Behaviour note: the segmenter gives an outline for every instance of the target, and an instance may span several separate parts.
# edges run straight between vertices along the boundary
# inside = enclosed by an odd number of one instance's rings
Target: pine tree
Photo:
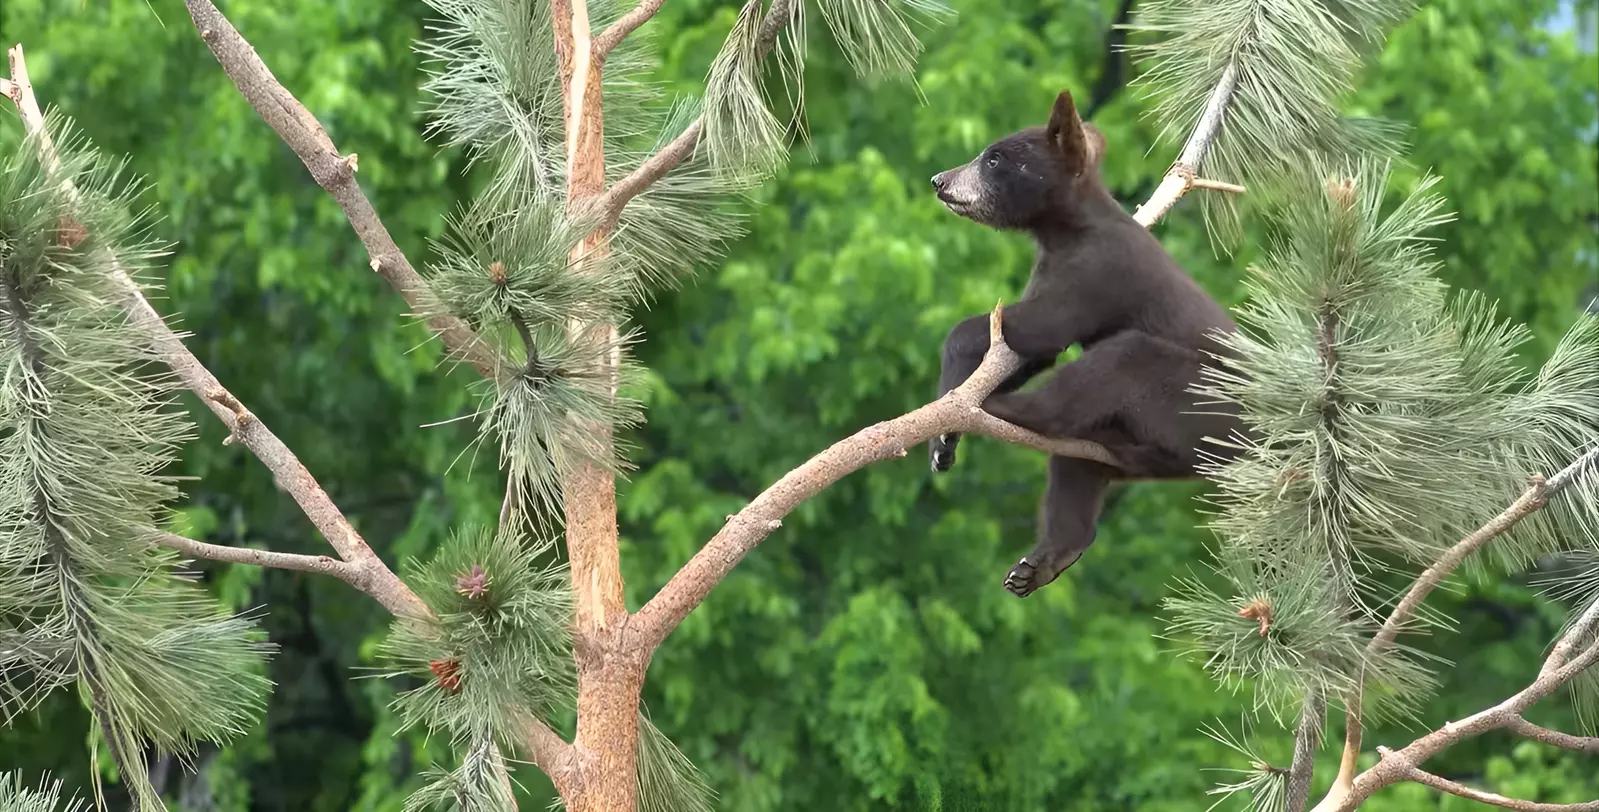
[[[283,444],[193,357],[150,307],[130,275],[156,254],[114,173],[37,109],[18,48],[4,93],[18,103],[31,135],[0,186],[0,363],[0,611],[5,695],[17,708],[70,681],[82,686],[138,808],[161,807],[142,770],[145,748],[181,753],[195,739],[223,740],[243,727],[267,687],[257,672],[264,649],[244,620],[224,616],[172,573],[173,553],[333,575],[368,593],[396,616],[383,653],[404,685],[394,710],[453,743],[458,763],[430,774],[407,808],[512,809],[515,760],[537,764],[573,811],[710,809],[713,798],[688,761],[650,722],[638,699],[653,650],[788,512],[846,474],[951,431],[983,433],[1053,452],[1105,460],[1106,450],[1071,438],[1039,438],[986,416],[978,405],[1020,362],[1004,344],[996,309],[988,357],[968,382],[938,401],[845,438],[782,478],[739,512],[637,613],[623,605],[613,481],[627,470],[626,430],[641,419],[627,318],[741,233],[739,199],[779,167],[803,122],[804,0],[747,1],[694,101],[666,99],[650,82],[646,24],[663,3],[432,0],[440,19],[421,48],[430,60],[431,129],[444,145],[464,148],[487,177],[483,190],[454,216],[421,273],[394,244],[356,182],[357,168],[209,0],[185,0],[200,35],[242,93],[342,207],[383,275],[459,359],[482,374],[477,445],[495,448],[508,485],[498,525],[458,527],[432,558],[395,576]],[[1398,127],[1337,112],[1362,60],[1412,5],[1378,0],[1161,0],[1145,7],[1134,27],[1168,131],[1192,131],[1176,164],[1137,218],[1152,225],[1192,188],[1226,190],[1205,203],[1223,241],[1242,237],[1246,211],[1269,224],[1268,255],[1251,270],[1251,299],[1202,391],[1242,408],[1252,433],[1236,461],[1216,465],[1216,571],[1184,581],[1171,601],[1172,631],[1219,679],[1251,692],[1252,710],[1297,732],[1291,762],[1280,768],[1225,730],[1212,733],[1250,755],[1253,765],[1224,791],[1247,791],[1257,809],[1304,809],[1328,708],[1346,709],[1345,767],[1323,807],[1347,810],[1393,780],[1430,780],[1414,760],[1387,760],[1356,776],[1363,713],[1408,714],[1437,678],[1397,634],[1438,618],[1417,613],[1424,595],[1480,549],[1486,566],[1519,567],[1552,550],[1598,557],[1599,318],[1584,316],[1535,378],[1522,375],[1513,354],[1526,331],[1496,322],[1489,302],[1445,291],[1426,249],[1426,230],[1442,221],[1445,204],[1422,188],[1390,194],[1385,163],[1398,155]],[[158,472],[188,435],[164,399],[181,383],[272,471],[339,555],[337,559],[220,547],[156,532],[161,505],[176,494]],[[1417,760],[1481,730],[1504,727],[1565,746],[1589,741],[1528,726],[1519,709],[1580,678],[1599,656],[1599,580],[1590,575],[1557,583],[1577,609],[1536,682],[1507,705],[1418,740],[1401,752]],[[944,15],[934,0],[817,0],[825,26],[862,77],[908,72],[919,49],[913,29]],[[1421,571],[1395,609],[1392,577]]]
[[[1599,636],[1599,583],[1592,576],[1599,541],[1599,316],[1582,314],[1536,377],[1525,376],[1515,350],[1531,337],[1522,327],[1497,322],[1492,303],[1470,293],[1452,294],[1437,277],[1427,231],[1448,220],[1447,202],[1428,192],[1435,178],[1400,193],[1387,184],[1402,129],[1390,122],[1348,119],[1337,112],[1363,58],[1381,43],[1383,27],[1405,17],[1411,3],[1357,0],[1226,1],[1163,0],[1145,7],[1134,29],[1153,38],[1134,47],[1151,66],[1144,79],[1168,128],[1195,122],[1178,173],[1244,181],[1266,229],[1265,257],[1249,269],[1248,301],[1238,312],[1240,327],[1197,391],[1240,409],[1251,436],[1213,439],[1244,452],[1205,471],[1217,486],[1211,527],[1218,537],[1212,573],[1181,580],[1167,605],[1171,638],[1225,685],[1246,693],[1253,714],[1296,732],[1291,759],[1272,759],[1225,730],[1210,733],[1248,758],[1241,778],[1216,791],[1245,794],[1253,810],[1304,810],[1329,706],[1344,706],[1346,737],[1342,770],[1319,810],[1351,809],[1388,782],[1411,779],[1482,801],[1470,788],[1444,786],[1420,770],[1419,761],[1468,735],[1501,726],[1577,750],[1595,741],[1532,731],[1518,707],[1485,712],[1477,729],[1445,728],[1356,777],[1363,721],[1368,712],[1416,721],[1418,702],[1437,686],[1436,663],[1396,641],[1399,633],[1448,626],[1440,614],[1419,612],[1425,595],[1458,567],[1524,570],[1544,555],[1561,554],[1580,564],[1550,581],[1552,595],[1572,601],[1573,613],[1542,672],[1518,701],[1529,704],[1560,685],[1572,687],[1583,718],[1591,723]],[[1236,197],[1211,196],[1205,209],[1225,243],[1242,235]]]
[[[173,409],[174,377],[158,368],[150,338],[130,325],[108,283],[113,272],[134,273],[159,254],[121,166],[90,151],[72,131],[51,119],[0,167],[0,563],[0,705],[8,721],[60,687],[80,688],[124,783],[142,809],[162,807],[146,773],[145,750],[188,756],[197,741],[227,741],[256,723],[269,688],[261,669],[267,649],[252,621],[224,614],[207,592],[178,573],[174,553],[156,546],[156,528],[177,489],[161,472],[191,433],[186,415]]]

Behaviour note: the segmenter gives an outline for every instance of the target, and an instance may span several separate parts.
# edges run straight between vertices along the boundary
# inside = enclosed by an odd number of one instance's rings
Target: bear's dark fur
[[[1080,120],[1068,92],[1058,96],[1047,126],[1028,128],[995,142],[968,164],[938,174],[931,180],[939,198],[953,213],[994,228],[1029,232],[1039,249],[1021,300],[1003,309],[1003,336],[1026,365],[986,399],[984,411],[1042,435],[1096,441],[1116,454],[1124,469],[1052,455],[1036,547],[1007,574],[1005,587],[1022,598],[1056,578],[1093,543],[1104,492],[1112,480],[1194,477],[1204,437],[1224,438],[1244,430],[1235,412],[1200,400],[1187,390],[1199,381],[1201,366],[1223,351],[1212,335],[1237,329],[1223,308],[1183,271],[1158,242],[1113,199],[1098,176],[1104,136]],[[939,396],[963,383],[976,370],[988,347],[988,315],[966,318],[953,329],[944,344]],[[1082,356],[1062,367],[1037,391],[1017,392],[1030,378],[1055,365],[1057,355],[1073,344],[1081,344]],[[930,442],[932,470],[947,471],[954,463],[959,435],[943,435]],[[1225,457],[1225,447],[1213,444],[1206,453]]]

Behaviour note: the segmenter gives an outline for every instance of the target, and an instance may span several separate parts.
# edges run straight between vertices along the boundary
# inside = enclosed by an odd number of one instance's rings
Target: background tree
[[[1148,615],[1171,573],[1198,553],[1184,488],[1132,487],[1097,553],[1102,574],[1025,608],[989,595],[969,574],[1004,559],[997,516],[1016,516],[1008,535],[1026,535],[1036,481],[1035,454],[998,449],[958,476],[961,492],[1009,495],[976,507],[930,491],[918,465],[869,468],[796,515],[664,648],[650,694],[657,718],[713,776],[730,809],[862,805],[868,793],[914,805],[916,793],[969,793],[998,805],[1058,798],[1187,809],[1205,780],[1185,765],[1216,762],[1219,746],[1191,735],[1197,721],[1227,709],[1190,667],[1165,661],[1152,647]],[[1083,97],[1103,58],[1099,34],[1118,9],[1087,4],[1000,12],[962,4],[961,30],[934,32],[921,75],[927,109],[906,91],[844,89],[830,51],[811,58],[807,97],[816,163],[787,173],[758,194],[775,202],[724,268],[644,314],[651,411],[637,477],[623,489],[628,582],[660,581],[743,500],[797,461],[846,432],[919,403],[916,381],[931,379],[931,347],[952,318],[989,305],[1019,282],[969,268],[1024,268],[1023,247],[1005,237],[950,229],[914,179],[963,158],[995,132],[1031,122],[1029,100],[1067,83]],[[333,212],[265,135],[214,71],[199,71],[192,32],[156,26],[141,9],[110,6],[59,13],[34,52],[41,80],[108,147],[130,137],[168,154],[156,189],[176,200],[248,201],[248,207],[179,205],[170,209],[181,240],[171,291],[203,339],[200,354],[298,448],[341,503],[398,557],[426,547],[459,512],[494,515],[493,487],[444,468],[466,437],[405,429],[453,412],[461,396],[432,377],[429,352],[401,355],[415,340],[385,329],[323,330],[337,319],[389,320],[370,278],[327,269],[350,250]],[[1490,129],[1422,123],[1415,161],[1510,208],[1496,212],[1509,232],[1540,228],[1560,239],[1520,244],[1507,266],[1535,267],[1543,304],[1512,304],[1536,315],[1544,342],[1559,334],[1593,265],[1568,261],[1584,244],[1583,211],[1592,212],[1592,141],[1583,141],[1592,58],[1538,29],[1541,12],[1516,5],[1512,28],[1477,51],[1477,8],[1438,3],[1397,32],[1367,96],[1421,119],[1403,100],[1417,95],[1465,120],[1509,105],[1557,170],[1514,176],[1466,171],[1503,142],[1473,136]],[[266,621],[286,650],[273,664],[279,682],[270,731],[206,759],[204,790],[254,791],[260,803],[304,791],[346,809],[361,751],[327,746],[328,735],[371,735],[363,792],[379,800],[410,775],[410,758],[432,759],[418,735],[391,741],[379,682],[346,686],[336,667],[371,616],[335,585],[273,573],[255,585],[245,567],[218,567],[216,585],[234,601],[279,590]],[[266,58],[339,136],[361,139],[361,175],[403,245],[434,231],[445,172],[395,112],[407,96],[404,57],[417,14],[316,16],[314,29],[283,8],[266,17],[240,4],[237,18]],[[1458,660],[1474,680],[1440,696],[1428,713],[1505,693],[1534,644],[1509,630],[1542,623],[1527,590],[1497,579],[1467,594]],[[190,447],[185,464],[209,468],[194,520],[222,516],[222,540],[299,526],[264,513],[282,499],[202,422],[210,442]],[[732,19],[691,2],[666,7],[667,68],[695,81]],[[1216,291],[1235,289],[1181,215],[1161,236]],[[1095,115],[1120,144],[1147,144],[1134,98],[1116,93]],[[1123,199],[1144,199],[1153,175],[1135,148],[1112,149],[1111,172]],[[1521,764],[1516,781],[1551,783],[1588,798],[1554,759],[1545,770]],[[328,352],[259,352],[264,331],[286,342],[325,341]],[[22,728],[43,764],[77,759],[73,740],[50,761],[50,735]],[[1528,77],[1501,98],[1436,89],[1473,86]],[[1450,278],[1486,264],[1447,241]],[[126,46],[125,30],[143,31],[141,43],[171,43],[160,62]],[[210,103],[174,106],[151,94],[189,87]],[[288,783],[298,751],[323,780]],[[1513,302],[1530,286],[1521,273],[1492,293]],[[1499,193],[1537,177],[1549,196]],[[1043,645],[1028,637],[1053,627],[1073,645]],[[1022,57],[997,68],[980,58],[989,49]],[[331,336],[376,335],[366,353]],[[1450,230],[1487,234],[1471,212]],[[7,31],[29,13],[29,7],[7,3]],[[200,312],[232,302],[228,319],[200,319]],[[96,86],[104,103],[67,102]],[[359,38],[377,30],[393,40],[388,48]],[[367,452],[337,454],[355,436]],[[388,156],[366,143],[401,143]],[[769,328],[753,342],[744,324]],[[237,764],[254,783],[230,779]],[[1056,717],[1056,728],[1021,721]],[[374,358],[382,384],[364,372]]]

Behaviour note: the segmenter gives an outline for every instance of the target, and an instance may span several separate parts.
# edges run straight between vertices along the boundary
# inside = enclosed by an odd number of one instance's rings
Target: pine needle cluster
[[[411,567],[404,579],[434,611],[436,620],[398,619],[384,646],[384,655],[398,666],[389,676],[406,676],[421,683],[398,696],[393,706],[404,727],[419,725],[448,734],[462,758],[455,770],[429,772],[429,783],[410,798],[406,809],[498,810],[506,808],[510,778],[501,752],[517,746],[529,711],[544,720],[558,718],[572,709],[577,689],[570,642],[571,598],[565,566],[543,563],[554,544],[531,541],[513,534],[479,527],[455,535],[428,563]],[[689,761],[642,713],[639,762],[640,806],[646,812],[709,812],[711,793]]]
[[[174,380],[157,366],[148,338],[125,321],[109,281],[113,272],[137,273],[161,251],[149,238],[147,218],[132,206],[140,187],[57,119],[49,118],[43,131],[54,144],[59,166],[45,164],[40,134],[32,135],[0,165],[0,711],[7,720],[34,707],[51,690],[75,683],[81,688],[138,809],[163,808],[145,772],[147,747],[164,754],[190,755],[197,741],[225,742],[243,733],[259,714],[270,686],[261,671],[268,648],[252,622],[222,612],[206,591],[177,573],[175,555],[152,547],[151,538],[177,488],[162,473],[192,430],[185,413],[173,407]]]
[[[58,780],[50,783],[41,782],[37,789],[31,789],[25,786],[19,773],[0,773],[0,812],[81,812],[86,806],[77,799],[69,799],[63,807],[61,799],[62,782]]]
[[[1135,81],[1155,99],[1150,115],[1160,120],[1166,135],[1191,132],[1212,93],[1230,66],[1237,78],[1222,128],[1199,167],[1206,176],[1257,187],[1275,172],[1295,166],[1306,156],[1319,155],[1342,159],[1393,155],[1401,131],[1393,122],[1341,116],[1337,106],[1365,59],[1380,47],[1385,29],[1410,15],[1416,4],[1411,0],[1158,0],[1140,5],[1136,20],[1126,27],[1136,36],[1129,48],[1145,72]],[[1238,196],[1206,195],[1201,200],[1207,221],[1227,238],[1239,236]]]
[[[1279,178],[1266,206],[1273,232],[1263,260],[1249,269],[1249,301],[1238,310],[1240,330],[1225,340],[1227,357],[1208,370],[1202,393],[1241,409],[1250,437],[1231,439],[1244,453],[1204,471],[1219,486],[1212,526],[1220,538],[1215,578],[1185,580],[1169,604],[1172,631],[1226,684],[1254,689],[1257,705],[1280,719],[1312,691],[1342,698],[1358,683],[1372,712],[1404,714],[1435,685],[1426,659],[1401,644],[1371,657],[1365,647],[1396,598],[1384,571],[1417,572],[1509,504],[1526,486],[1528,473],[1552,473],[1599,443],[1599,317],[1582,316],[1537,376],[1526,375],[1514,351],[1529,337],[1525,329],[1497,322],[1491,303],[1474,294],[1447,295],[1425,232],[1448,218],[1428,179],[1388,209],[1387,165],[1312,160],[1303,172]],[[1522,566],[1546,551],[1592,549],[1599,534],[1599,476],[1577,481],[1548,511],[1493,542],[1491,562]],[[1434,613],[1416,620],[1422,626],[1448,622]]]

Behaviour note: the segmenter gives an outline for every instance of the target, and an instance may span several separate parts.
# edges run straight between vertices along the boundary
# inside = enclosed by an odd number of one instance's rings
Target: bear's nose
[[[939,173],[932,176],[931,181],[932,185],[936,191],[941,191],[946,183],[945,173]]]

